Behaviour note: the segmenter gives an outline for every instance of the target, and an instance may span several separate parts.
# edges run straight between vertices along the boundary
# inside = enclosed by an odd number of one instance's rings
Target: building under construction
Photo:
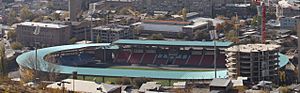
[[[279,66],[278,64],[279,60],[279,51],[280,45],[268,44],[249,44],[245,45],[238,45],[230,47],[225,50],[227,58],[226,61],[227,61],[226,66],[228,70],[228,76],[231,78],[237,78],[238,76],[247,77],[248,77],[251,82],[256,82],[264,80],[268,80],[272,81],[274,80],[274,76],[277,76],[277,70]]]

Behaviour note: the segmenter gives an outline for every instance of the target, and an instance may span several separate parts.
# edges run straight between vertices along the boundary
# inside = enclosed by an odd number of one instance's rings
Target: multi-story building
[[[140,25],[141,31],[140,31],[142,35],[147,36],[153,34],[161,33],[163,36],[168,37],[177,37],[177,36],[179,33],[188,35],[188,36],[192,37],[194,32],[199,31],[205,31],[209,30],[210,25],[208,22],[202,21],[191,22],[181,21],[176,21],[158,20],[144,20]]]
[[[68,44],[69,43],[70,35],[70,28],[68,25],[64,25],[48,23],[29,22],[18,23],[16,30],[17,36],[17,41],[21,42],[24,46],[35,46],[36,42],[40,45],[39,46],[45,47],[46,46],[53,46],[57,45]],[[39,28],[40,26],[40,31],[38,35],[35,35],[33,34],[38,25]]]
[[[51,0],[52,5],[53,3],[53,8],[57,10],[68,10],[68,0]]]
[[[75,39],[77,40],[90,40],[91,33],[90,22],[86,21],[81,21],[83,22],[72,22],[68,25],[70,25],[71,33],[71,37],[77,38]]]
[[[212,5],[213,1],[211,0],[139,0],[136,2],[134,2],[134,6],[135,6],[137,10],[144,10],[149,12],[158,11],[167,11],[172,12],[170,11],[177,12],[185,8],[190,12],[198,12],[201,16],[205,16],[210,17],[212,16]]]
[[[92,41],[97,42],[97,41],[100,42],[111,42],[115,41],[119,39],[131,39],[133,38],[133,34],[132,30],[130,26],[113,25],[109,25],[107,26],[100,26],[93,28],[92,33],[92,37],[93,37]],[[96,40],[99,39],[101,40]]]
[[[280,45],[268,44],[249,44],[245,45],[238,45],[225,49],[226,55],[227,57],[226,62],[227,60],[226,67],[227,65],[228,74],[230,78],[237,78],[238,76],[247,77],[253,82],[257,82],[263,80],[274,80],[277,74],[277,70],[279,66],[278,64],[279,60],[279,51]]]
[[[275,14],[279,17],[283,17],[282,16],[286,17],[290,17],[297,16],[300,14],[300,3],[296,2],[290,2],[295,0],[282,0],[278,2],[278,5],[276,11],[277,14]]]
[[[297,18],[299,18],[300,16],[296,16],[294,17],[281,17],[280,20],[280,28],[284,29],[295,30],[296,30],[297,22]]]

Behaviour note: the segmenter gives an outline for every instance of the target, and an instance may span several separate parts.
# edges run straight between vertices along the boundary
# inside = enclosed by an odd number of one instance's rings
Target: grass
[[[189,72],[201,72],[212,71],[214,70],[184,70],[174,69],[170,69],[156,68],[148,68],[134,67],[125,67],[113,66],[109,68],[116,69],[121,69],[136,70],[145,70],[160,71],[174,71]]]

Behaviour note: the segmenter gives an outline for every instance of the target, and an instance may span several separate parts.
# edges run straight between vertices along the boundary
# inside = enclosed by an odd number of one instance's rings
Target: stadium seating
[[[198,65],[200,61],[202,56],[200,55],[191,55],[189,59],[186,64],[189,65]]]
[[[128,59],[130,55],[130,52],[126,51],[122,51],[117,54],[117,58],[116,58],[115,62],[127,62]]]
[[[225,63],[226,56],[223,54],[219,54],[217,58],[217,66],[220,67],[225,67],[226,61]]]
[[[166,54],[157,54],[157,56],[155,60],[154,64],[167,64],[168,59],[168,55]]]
[[[92,55],[84,53],[77,55],[66,55],[59,57],[59,60],[60,64],[65,65],[75,66],[87,64],[88,62],[93,61]]]
[[[214,55],[205,55],[204,58],[201,63],[200,66],[206,67],[210,67],[213,66],[214,59]]]
[[[178,55],[176,58],[174,63],[172,64],[177,65],[185,65],[189,56],[190,55]]]
[[[144,53],[132,53],[128,62],[128,63],[133,64],[139,64],[142,58],[143,54]]]
[[[167,59],[157,59],[155,62],[155,64],[167,64]]]
[[[152,53],[145,53],[143,59],[142,60],[142,64],[153,64],[153,62],[155,58],[156,54]]]

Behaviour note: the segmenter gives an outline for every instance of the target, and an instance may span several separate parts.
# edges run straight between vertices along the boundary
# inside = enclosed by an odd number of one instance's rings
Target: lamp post
[[[38,35],[40,34],[40,27],[38,26],[36,26],[36,28],[33,34],[34,35],[35,35],[34,39],[35,49],[35,63],[34,67],[35,71],[35,75],[37,76],[37,71],[38,65],[37,67],[38,61],[37,55],[38,51],[37,47],[38,45],[37,44],[37,40],[36,40]]]

